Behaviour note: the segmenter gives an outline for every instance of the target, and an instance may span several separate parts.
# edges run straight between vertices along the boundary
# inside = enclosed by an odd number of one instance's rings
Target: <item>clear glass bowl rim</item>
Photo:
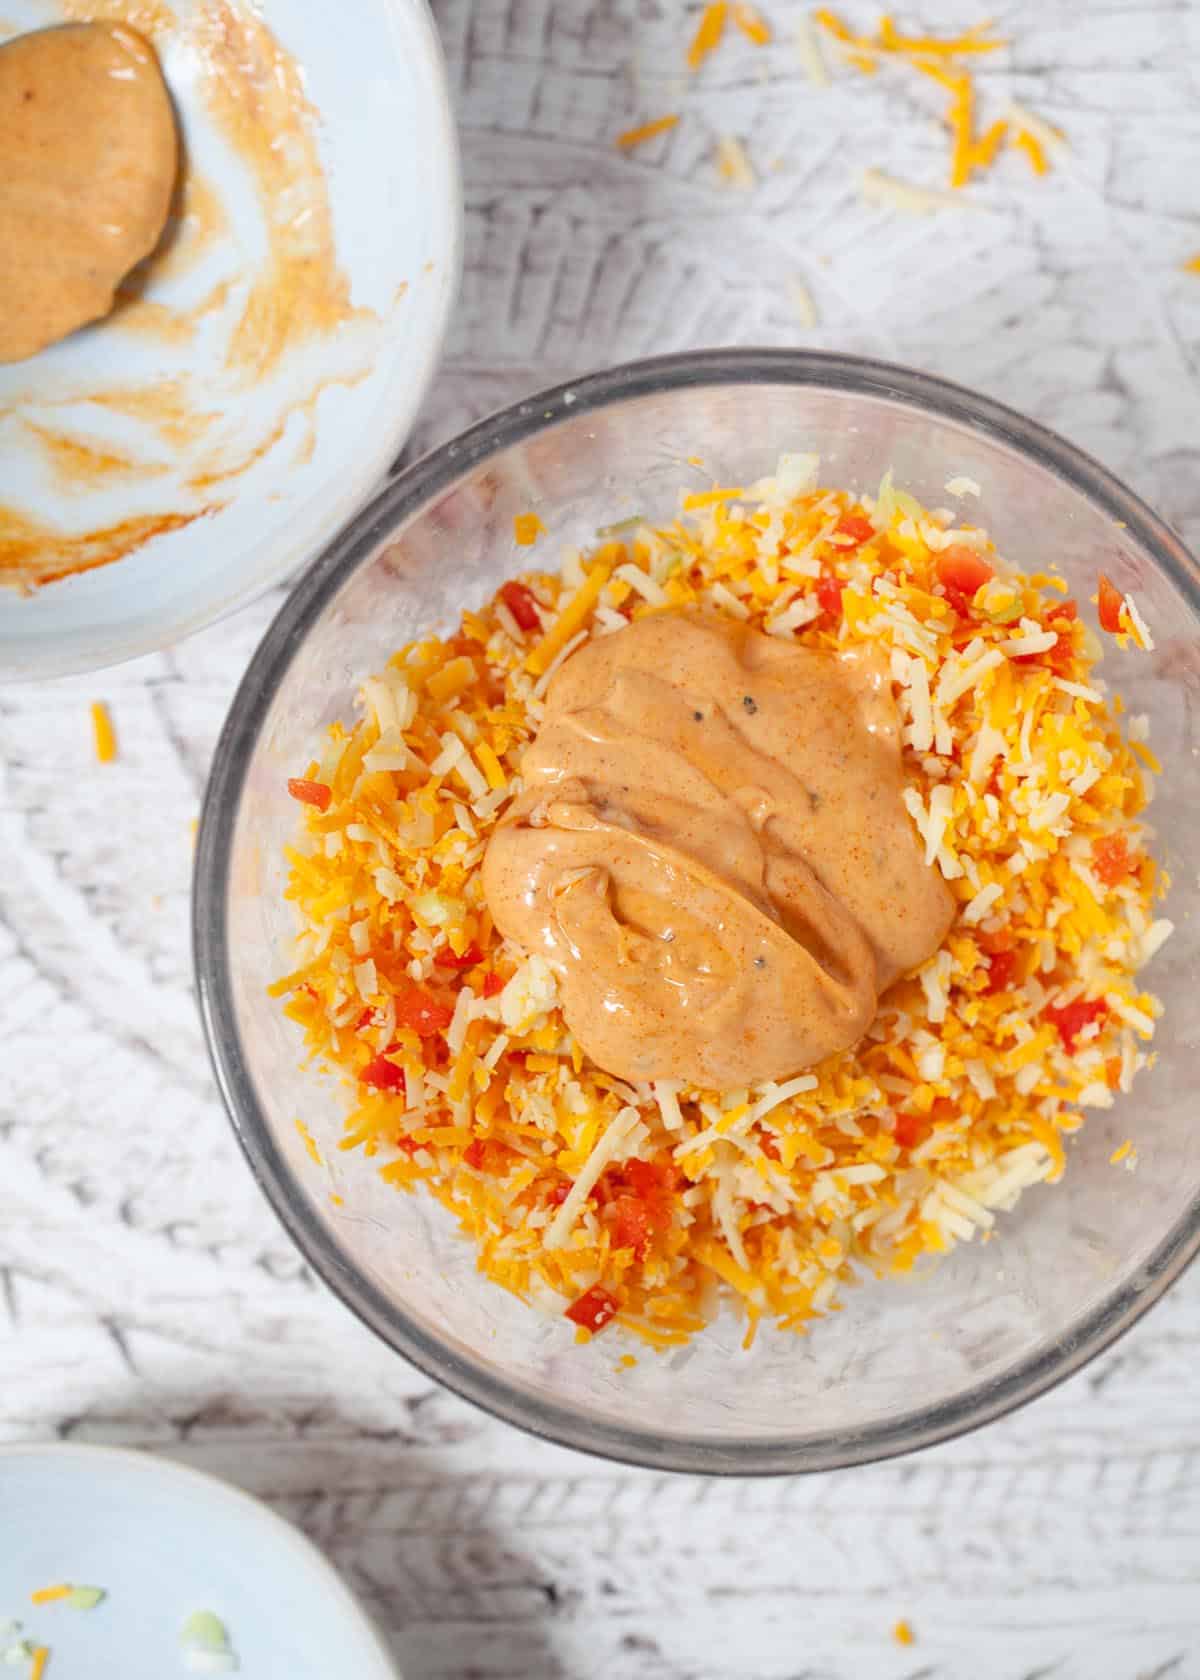
[[[850,1434],[827,1432],[801,1440],[657,1436],[530,1396],[444,1345],[346,1261],[319,1220],[272,1135],[244,1058],[233,1003],[226,915],[234,821],[263,720],[300,645],[349,575],[390,535],[473,467],[559,423],[657,393],[745,384],[814,386],[897,402],[1002,441],[1060,479],[1129,532],[1200,616],[1200,566],[1169,527],[1099,463],[1048,429],[1004,405],[929,374],[880,361],[832,352],[745,348],[681,353],[630,363],[549,389],[499,411],[421,458],[383,486],[302,575],[257,648],[234,697],[214,755],[198,833],[192,899],[193,952],[200,1014],[218,1087],[249,1166],[286,1230],[319,1277],[368,1328],[427,1375],[504,1421],[569,1448],[660,1471],[737,1475],[813,1473],[879,1461],[956,1437],[1003,1416],[1072,1376],[1131,1327],[1168,1289],[1200,1251],[1200,1197],[1196,1198],[1138,1271],[1078,1322],[1069,1338],[1021,1358],[1005,1373],[942,1402],[889,1418]]]

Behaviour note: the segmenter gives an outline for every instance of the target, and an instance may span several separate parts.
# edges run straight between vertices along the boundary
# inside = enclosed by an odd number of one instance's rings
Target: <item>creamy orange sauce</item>
[[[352,307],[349,281],[337,261],[328,191],[317,142],[317,113],[307,98],[301,69],[256,13],[232,7],[226,0],[213,0],[197,14],[193,30],[204,67],[204,95],[210,114],[252,174],[265,220],[268,250],[230,342],[226,363],[258,378],[270,373],[291,347],[331,332],[353,318],[375,319],[373,312]]]
[[[183,175],[177,203],[169,220],[170,244],[156,257],[155,272],[159,275],[184,273],[191,269],[208,248],[228,230],[228,218],[219,194],[209,181],[190,164]]]
[[[584,1051],[602,1068],[628,1079],[676,1078],[719,1091],[787,1076],[855,1043],[873,1020],[880,992],[935,951],[952,923],[953,901],[938,873],[928,866],[904,805],[899,723],[886,670],[868,658],[840,657],[770,637],[716,614],[676,611],[645,616],[621,632],[593,639],[567,661],[549,685],[544,723],[523,761],[524,791],[489,844],[483,867],[487,901],[500,932],[545,957],[558,974],[564,1015]]]
[[[70,575],[112,563],[123,558],[156,536],[186,526],[214,509],[207,508],[188,513],[167,513],[136,516],[87,533],[68,533],[36,521],[19,510],[0,504],[0,581],[25,592]]]
[[[92,489],[121,482],[162,475],[168,470],[163,464],[146,462],[91,440],[85,440],[67,432],[26,420],[23,426],[40,444],[61,487],[69,490]]]
[[[221,281],[191,308],[177,308],[143,296],[138,292],[126,293],[123,288],[118,290],[118,301],[113,316],[114,324],[167,344],[186,344],[192,339],[201,324],[224,308],[231,290],[231,282]]]
[[[186,381],[177,378],[161,380],[144,386],[118,387],[82,392],[69,400],[73,403],[90,404],[125,416],[152,428],[164,443],[181,450],[197,442],[222,416],[219,410],[198,408],[193,401]]]
[[[117,283],[156,246],[167,216],[177,171],[177,140],[171,104],[152,47],[129,27],[105,24],[70,24],[17,37],[0,47],[0,362],[21,361],[112,309]]]
[[[371,369],[363,368],[352,373],[323,380],[304,396],[286,408],[271,431],[262,438],[251,451],[230,457],[216,454],[201,462],[196,472],[188,478],[189,489],[202,492],[241,474],[278,445],[298,416],[303,427],[303,435],[293,459],[294,464],[302,465],[310,460],[315,449],[317,433],[317,408],[321,397],[331,389],[352,389],[366,378]]]
[[[173,10],[162,0],[58,0],[57,8],[64,19],[81,22],[98,21],[124,24],[149,36],[165,34],[177,25],[178,20]]]

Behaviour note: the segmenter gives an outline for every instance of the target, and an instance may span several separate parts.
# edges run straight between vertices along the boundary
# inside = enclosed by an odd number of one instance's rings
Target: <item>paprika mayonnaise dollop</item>
[[[953,898],[924,853],[903,801],[900,726],[885,665],[868,655],[836,655],[763,634],[716,613],[685,610],[649,614],[623,630],[591,640],[566,662],[549,685],[544,723],[522,762],[524,790],[489,843],[482,870],[488,903],[500,931],[556,969],[565,1019],[584,1051],[603,1069],[626,1079],[674,1078],[721,1091],[789,1075],[853,1044],[871,1024],[881,992],[936,951],[954,918]]]

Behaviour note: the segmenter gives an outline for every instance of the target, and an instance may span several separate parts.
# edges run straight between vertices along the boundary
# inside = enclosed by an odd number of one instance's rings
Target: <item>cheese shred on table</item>
[[[562,574],[526,573],[450,635],[408,643],[363,688],[360,721],[336,725],[290,787],[303,806],[302,832],[286,855],[300,930],[296,968],[271,989],[304,1033],[312,1059],[347,1085],[345,1132],[324,1147],[365,1153],[390,1185],[435,1196],[461,1224],[487,1277],[552,1314],[567,1312],[581,1340],[614,1320],[658,1349],[684,1343],[728,1303],[748,1321],[800,1332],[864,1274],[898,1275],[992,1231],[1029,1185],[1059,1180],[1087,1108],[1108,1108],[1147,1064],[1160,1005],[1137,975],[1172,929],[1153,909],[1165,886],[1141,819],[1154,775],[1141,721],[1132,745],[1120,731],[1120,703],[1095,676],[1099,645],[1057,576],[1025,576],[1002,563],[984,532],[923,508],[886,478],[873,498],[814,488],[815,458],[790,455],[759,485],[683,497],[678,521],[571,554]],[[653,611],[694,604],[733,613],[759,629],[837,653],[867,646],[886,652],[903,725],[908,810],[960,910],[942,949],[886,993],[873,1026],[858,1046],[784,1082],[719,1093],[666,1081],[629,1085],[587,1062],[564,1023],[552,969],[496,936],[479,873],[487,838],[519,789],[522,753],[539,728],[548,680],[579,645]]]
[[[982,24],[955,37],[906,36],[899,31],[889,13],[882,16],[874,37],[855,33],[829,8],[818,8],[812,17],[834,42],[848,64],[863,74],[874,75],[882,62],[903,63],[941,86],[949,95],[944,117],[951,141],[949,185],[954,191],[968,184],[973,174],[988,170],[1005,144],[1023,153],[1033,172],[1040,176],[1050,172],[1049,152],[1062,144],[1063,136],[1047,124],[1011,101],[1004,116],[977,133],[975,114],[976,85],[967,65],[975,59],[1004,49],[1009,42],[989,35],[990,24]]]

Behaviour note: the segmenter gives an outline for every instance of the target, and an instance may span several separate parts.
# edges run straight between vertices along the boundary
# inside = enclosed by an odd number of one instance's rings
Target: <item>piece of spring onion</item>
[[[641,514],[636,514],[611,524],[596,528],[596,536],[601,539],[610,538],[635,529],[646,523],[645,516]]]
[[[181,1643],[216,1650],[227,1650],[230,1646],[229,1636],[223,1622],[210,1610],[199,1610],[190,1614],[181,1627],[179,1637]]]
[[[107,1595],[105,1589],[92,1586],[75,1586],[64,1601],[72,1609],[86,1611],[94,1609],[104,1601]]]

